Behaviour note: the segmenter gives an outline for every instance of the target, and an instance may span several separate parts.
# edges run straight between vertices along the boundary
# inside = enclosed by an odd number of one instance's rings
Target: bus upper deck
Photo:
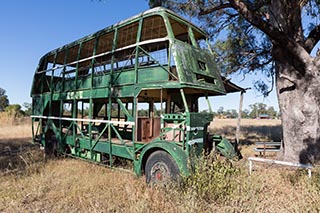
[[[156,8],[140,14],[132,18],[102,30],[50,52],[41,58],[40,62],[35,74],[32,91],[32,96],[47,93],[67,93],[71,91],[83,91],[84,93],[92,88],[105,88],[109,86],[127,88],[122,91],[123,96],[132,96],[133,87],[151,87],[157,84],[165,88],[180,87],[192,87],[205,90],[211,94],[225,94],[224,88],[221,82],[220,75],[211,54],[207,53],[210,47],[206,42],[206,37],[203,31],[168,10],[161,8]],[[100,94],[104,96],[109,94]]]

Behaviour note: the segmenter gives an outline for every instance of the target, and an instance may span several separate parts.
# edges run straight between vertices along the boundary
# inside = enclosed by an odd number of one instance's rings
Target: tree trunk
[[[283,141],[282,152],[278,155],[282,159],[288,161],[304,163],[312,163],[320,160],[320,101],[320,78],[319,74],[320,68],[319,59],[311,57],[309,52],[307,52],[303,46],[303,36],[301,24],[301,8],[297,1],[289,0],[282,1],[272,0],[270,7],[271,12],[270,23],[275,27],[287,35],[287,39],[298,44],[289,48],[286,44],[276,38],[272,41],[273,45],[272,54],[275,62],[276,80],[276,85],[279,104],[281,115],[283,131]],[[301,49],[292,49],[300,45]]]
[[[320,160],[320,118],[319,114],[320,106],[320,78],[319,73],[320,67],[317,66],[314,58],[313,62],[305,67],[306,72],[302,77],[290,64],[282,63],[276,60],[276,76],[277,92],[282,121],[283,133],[283,148],[280,156],[283,160],[304,163],[313,163]],[[287,60],[288,55],[284,54],[283,57]]]

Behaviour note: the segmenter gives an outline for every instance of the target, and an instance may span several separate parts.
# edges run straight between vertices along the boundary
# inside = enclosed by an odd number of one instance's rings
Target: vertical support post
[[[62,78],[62,91],[65,91],[65,79],[66,73],[65,75],[66,70],[66,66],[69,52],[69,48],[66,48],[65,56],[64,60],[64,64]]]
[[[77,121],[75,120],[77,117],[77,101],[75,97],[75,95],[73,96],[72,105],[72,127],[73,137],[73,141],[76,141],[77,129]],[[78,148],[77,146],[74,147]]]
[[[112,128],[111,130],[111,125],[113,125],[111,121],[112,105],[112,98],[111,100],[112,92],[111,87],[109,84],[109,86],[108,90],[109,89],[108,106],[108,120],[110,123],[108,125],[108,132],[109,148],[109,166],[112,167],[113,165],[112,148],[112,139],[111,134]],[[112,78],[111,78],[110,83],[111,85],[112,79]],[[112,68],[111,69],[112,71]]]
[[[208,94],[206,94],[206,100],[209,108],[209,112],[212,113],[213,112],[210,101],[209,102]]]
[[[140,49],[139,51],[140,46],[138,45],[136,45],[135,52],[135,65],[134,63],[135,67],[135,83],[138,83],[138,77],[139,73],[138,75],[139,67],[139,53]],[[136,40],[136,44],[138,44],[140,40],[141,33],[142,29],[143,21],[142,17],[139,21],[138,32]]]
[[[112,145],[112,139],[111,135],[112,131],[112,126],[110,125],[113,125],[111,121],[112,107],[113,88],[113,83],[114,79],[113,75],[115,59],[114,50],[115,52],[117,39],[118,31],[116,27],[113,40],[112,51],[111,61],[110,66],[111,64],[110,73],[110,78],[108,88],[108,116],[107,114],[109,123],[110,121],[108,128],[109,149],[109,166],[112,167],[113,165]]]
[[[163,89],[161,86],[160,95],[160,109],[161,107],[160,112],[161,117],[163,113]]]
[[[89,138],[90,148],[92,148],[92,121],[91,121],[93,118],[93,106],[94,108],[92,96],[91,94],[89,101],[89,117],[90,121],[88,126]],[[82,109],[83,111],[83,108]]]
[[[311,178],[311,168],[308,168],[308,177]]]
[[[251,175],[252,171],[252,160],[249,159],[249,175]]]
[[[66,143],[64,142],[62,142],[62,121],[63,120],[59,119],[59,136],[58,140],[60,145],[59,148],[60,146],[60,151],[62,151],[61,148],[61,144],[63,144],[63,150],[64,148],[63,152],[65,149],[65,147]],[[63,107],[64,105],[62,100],[60,100],[60,105],[59,116],[60,118],[63,117],[63,109],[64,111]]]
[[[54,75],[56,63],[56,59],[58,54],[56,50],[54,57],[53,66],[51,69],[51,74],[49,90],[50,92],[49,107],[49,116],[53,115],[52,114],[52,102],[54,90]]]
[[[31,121],[32,127],[31,125],[32,131],[32,144],[36,144],[34,143],[35,141],[35,135],[34,128],[35,118],[31,117]]]
[[[180,89],[180,92],[182,100],[186,109],[185,108],[185,112],[187,112],[188,114],[189,110],[189,109],[186,98],[185,97],[183,89]]]
[[[166,106],[165,113],[168,114],[171,112],[171,95],[167,93]]]
[[[74,86],[75,89],[78,89],[78,78],[79,72],[78,74],[79,70],[79,63],[81,52],[82,47],[83,43],[82,41],[79,46],[78,52],[77,55],[76,71],[75,75]]]
[[[136,148],[135,144],[138,140],[138,131],[141,131],[141,129],[138,130],[138,101],[139,103],[138,97],[140,93],[139,91],[139,93],[134,95],[133,102],[133,107],[132,112],[134,120],[134,124],[135,123],[132,127],[132,134],[133,132],[132,138],[133,148],[134,162],[138,160],[139,158],[138,154],[136,152]]]
[[[241,115],[243,103],[243,99],[244,93],[246,91],[241,91],[240,98],[238,113],[237,127],[236,130],[236,141],[239,146],[240,141],[239,143],[240,131]]]
[[[150,125],[149,129],[150,129],[149,135],[150,139],[154,136],[153,131],[154,133],[154,102],[153,97],[152,99],[149,103],[149,113]]]
[[[93,56],[92,60],[91,61],[91,73],[90,77],[91,76],[90,86],[91,92],[94,86],[93,84],[94,80],[94,76],[95,68],[96,57],[95,57],[97,50],[99,42],[99,37],[97,37],[95,41],[95,43],[92,56]]]

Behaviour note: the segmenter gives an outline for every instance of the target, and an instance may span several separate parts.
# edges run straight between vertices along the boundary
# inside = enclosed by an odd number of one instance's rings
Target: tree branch
[[[320,25],[319,25],[315,27],[309,34],[307,38],[304,43],[304,46],[306,50],[310,53],[314,47],[318,42],[320,39]]]
[[[256,12],[250,10],[245,3],[241,0],[229,0],[229,1],[233,8],[239,12],[243,16],[253,25],[268,35],[273,41],[273,43],[285,48],[301,63],[298,64],[310,64],[311,60],[310,56],[306,49],[297,42],[291,39],[284,33],[280,31],[269,23],[263,20],[261,16]],[[295,67],[302,75],[306,71],[301,67],[305,66],[298,66],[295,63]]]
[[[270,23],[261,16],[260,12],[250,9],[250,5],[248,6],[245,2],[245,0],[228,0],[229,3],[221,3],[221,4],[205,10],[200,11],[199,15],[203,15],[228,8],[232,8],[238,12],[241,15],[250,23],[254,26],[262,31],[271,39],[273,44],[283,48],[287,49],[294,59],[295,63],[293,65],[297,71],[298,70],[303,76],[305,73],[305,64],[310,64],[312,60],[309,53],[310,48],[314,42],[320,39],[320,35],[318,35],[314,29],[310,34],[310,38],[307,43],[308,49],[305,49],[303,45],[293,39],[289,37],[280,29]],[[312,42],[311,36],[315,40]],[[317,27],[318,31],[320,27]],[[274,59],[277,60],[277,58]]]
[[[224,4],[222,4],[215,6],[205,9],[200,8],[200,9],[199,15],[202,16],[200,15],[205,15],[219,10],[228,8],[232,8],[232,5],[228,3]]]
[[[239,69],[244,68],[246,68],[249,63],[259,56],[260,56],[269,52],[270,52],[270,50],[266,50],[264,51],[263,51],[259,53],[253,53],[255,54],[249,53],[244,55],[247,55],[252,54],[252,55],[251,57],[247,59],[244,63],[239,64],[239,66],[236,66],[232,69],[226,72],[228,73],[226,74],[230,74],[234,72]],[[273,60],[271,57],[270,59],[262,63],[260,63],[255,67],[257,68],[265,66],[272,62]]]
[[[255,2],[255,3],[251,8],[250,6],[250,10],[254,11],[258,11],[259,10],[264,6],[265,6],[265,5],[270,3],[270,0],[262,0]]]

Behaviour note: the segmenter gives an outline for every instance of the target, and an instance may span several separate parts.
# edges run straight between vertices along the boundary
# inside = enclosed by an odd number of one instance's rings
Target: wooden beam
[[[244,93],[246,91],[241,91],[240,96],[239,108],[238,113],[237,127],[236,130],[236,141],[238,145],[240,144],[239,140],[240,134],[240,129],[241,119],[241,115],[243,103],[243,99]]]

